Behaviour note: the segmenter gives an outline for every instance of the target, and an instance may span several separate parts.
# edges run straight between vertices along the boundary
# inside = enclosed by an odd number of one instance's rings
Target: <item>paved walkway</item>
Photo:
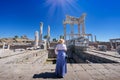
[[[6,64],[0,65],[0,80],[45,80],[43,79],[51,80],[55,79],[56,80],[120,80],[120,64],[115,64],[116,63],[112,64],[67,64],[67,68],[68,70],[67,75],[63,78],[57,78],[54,73],[55,69],[55,64],[46,64],[42,65],[36,64]]]

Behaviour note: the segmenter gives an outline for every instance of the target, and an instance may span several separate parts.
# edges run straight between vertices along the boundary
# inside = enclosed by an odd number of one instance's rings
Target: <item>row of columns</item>
[[[76,17],[68,16],[67,14],[66,19],[63,21],[63,25],[64,25],[64,37],[66,41],[66,36],[68,36],[66,35],[66,24],[70,24],[70,27],[71,27],[71,31],[70,31],[71,32],[70,35],[71,35],[71,38],[74,38],[74,36],[75,34],[74,34],[74,24],[77,24],[78,25],[78,37],[83,36],[85,35],[85,16],[86,16],[86,13],[83,13],[82,16],[80,18],[75,18]],[[82,24],[82,31],[81,30],[80,28]],[[81,33],[82,32],[82,33]]]
[[[83,36],[84,36],[85,32],[85,26],[83,22],[82,25],[82,34],[80,28],[80,24],[78,24],[78,37]],[[74,24],[70,24],[71,30],[71,38],[74,38]],[[66,41],[66,35],[67,37],[66,32],[66,24],[64,24],[64,38]]]
[[[35,34],[35,42],[34,46],[36,47],[41,46],[42,40],[43,28],[43,24],[44,23],[40,22],[40,32],[36,31]],[[50,38],[50,26],[48,25],[47,38],[47,42],[49,42]]]
[[[115,49],[116,49],[118,45],[117,44],[117,40],[110,40],[111,49],[114,49],[113,44],[114,42],[115,44]]]
[[[35,31],[35,41],[34,46],[37,47],[39,46],[42,41],[42,37],[43,29],[43,22],[40,22],[40,30],[39,31],[41,32]]]

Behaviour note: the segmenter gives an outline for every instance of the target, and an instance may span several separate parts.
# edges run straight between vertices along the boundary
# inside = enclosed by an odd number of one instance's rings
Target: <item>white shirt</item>
[[[66,45],[64,44],[58,44],[55,49],[55,54],[57,54],[57,50],[67,50]]]

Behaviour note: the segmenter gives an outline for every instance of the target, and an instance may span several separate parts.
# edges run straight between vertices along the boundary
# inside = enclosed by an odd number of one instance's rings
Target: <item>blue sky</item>
[[[86,33],[90,33],[97,36],[97,40],[102,41],[109,41],[109,39],[114,38],[120,38],[120,4],[119,6],[120,0],[0,0],[0,38],[9,37],[13,37],[16,35],[21,36],[25,34],[26,35],[31,39],[34,39],[34,33],[36,30],[39,31],[39,23],[42,22],[44,23],[43,34],[43,35],[47,34],[47,28],[49,24],[51,27],[51,37],[54,38],[59,38],[60,35],[63,35],[63,25],[62,23],[65,18],[65,15],[69,15],[73,16],[80,17],[82,13],[86,13],[87,14],[85,22],[86,29]],[[68,24],[67,29],[67,33],[71,32],[70,31],[70,27]],[[77,32],[77,26],[75,24],[74,30],[76,34]]]

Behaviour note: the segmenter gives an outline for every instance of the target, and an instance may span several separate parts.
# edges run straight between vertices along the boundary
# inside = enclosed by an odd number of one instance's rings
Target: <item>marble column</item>
[[[89,41],[89,34],[87,37]]]
[[[91,42],[93,42],[93,35],[91,33]]]
[[[82,34],[84,37],[85,31],[85,21],[86,13],[83,13],[82,16],[82,21],[83,19],[82,24]]]
[[[3,43],[3,49],[5,49],[5,43]]]
[[[78,24],[78,37],[80,37],[80,24]]]
[[[85,25],[83,21],[82,26],[82,35],[86,34],[85,33]]]
[[[115,50],[117,47],[117,43],[115,39]]]
[[[9,51],[10,47],[10,46],[9,43],[7,48]]]
[[[50,26],[48,24],[48,30],[47,35],[48,35],[47,39],[49,42],[50,38]]]
[[[97,39],[95,34],[94,39],[95,37],[95,42],[97,42]]]
[[[43,28],[43,22],[40,22],[40,33],[39,42],[41,43],[42,42],[42,38]]]
[[[66,42],[66,24],[64,24],[64,39]]]
[[[50,48],[50,26],[48,24],[48,28],[47,37],[47,48]]]
[[[39,34],[37,30],[35,33],[35,42],[34,46],[37,47],[38,47],[39,41]]]
[[[110,40],[111,50],[113,49],[112,40]]]
[[[73,25],[75,24],[70,24],[71,28],[71,39],[75,38],[74,37],[74,29]]]

